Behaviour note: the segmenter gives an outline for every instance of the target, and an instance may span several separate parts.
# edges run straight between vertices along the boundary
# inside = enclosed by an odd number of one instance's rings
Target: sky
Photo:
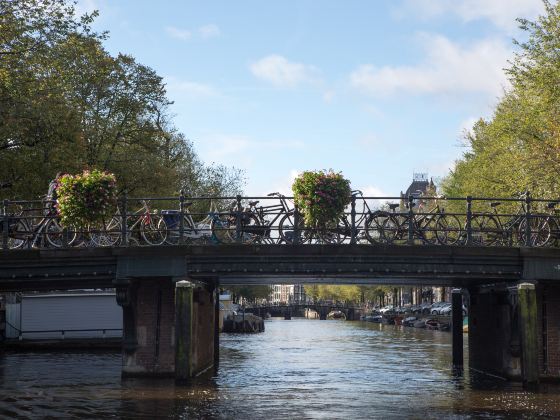
[[[438,179],[445,176],[465,151],[463,135],[479,117],[488,118],[508,83],[503,70],[514,55],[513,39],[524,39],[515,18],[535,19],[544,10],[541,0],[293,0],[271,1],[247,0],[194,1],[186,0],[79,0],[78,12],[100,11],[94,28],[110,31],[105,46],[112,54],[127,53],[156,71],[166,83],[175,125],[191,140],[202,160],[244,169],[247,180],[244,193],[254,196],[276,191],[290,195],[292,179],[304,170],[332,169],[350,179],[352,187],[372,196],[395,196],[406,189],[417,171]]]

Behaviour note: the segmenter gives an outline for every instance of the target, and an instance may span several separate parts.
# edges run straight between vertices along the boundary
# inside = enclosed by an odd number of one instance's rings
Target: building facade
[[[306,302],[306,297],[304,287],[302,284],[295,284],[291,285],[272,285],[271,287],[270,302],[273,304],[302,303]]]

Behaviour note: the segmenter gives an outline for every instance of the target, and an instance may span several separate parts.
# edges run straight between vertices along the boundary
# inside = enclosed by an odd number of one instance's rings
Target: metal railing
[[[0,248],[4,251],[29,248],[57,248],[198,245],[245,244],[276,244],[280,245],[313,244],[428,245],[559,247],[560,240],[560,199],[539,199],[531,197],[528,193],[516,198],[460,197],[364,197],[360,191],[354,191],[344,215],[338,219],[321,225],[306,225],[302,216],[293,203],[293,198],[276,193],[258,197],[189,197],[184,194],[174,197],[140,198],[120,196],[114,216],[97,225],[84,227],[62,226],[51,201],[3,201],[0,216]]]
[[[122,336],[123,328],[107,328],[85,329],[60,329],[38,330],[22,330],[18,328],[7,322],[6,321],[7,326],[18,332],[18,340],[21,341],[24,339],[24,334],[41,334],[60,333],[59,340],[65,340],[67,333],[83,333],[100,332],[102,336],[98,337],[90,337],[93,338],[100,338],[104,339],[111,338],[118,338],[121,336],[107,334],[114,331],[120,331]],[[32,337],[32,339],[55,339],[51,336],[47,337]],[[76,338],[87,338],[79,335],[76,335],[71,339]]]

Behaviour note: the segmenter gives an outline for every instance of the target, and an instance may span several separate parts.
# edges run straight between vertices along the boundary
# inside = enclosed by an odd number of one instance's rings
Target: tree
[[[560,49],[560,4],[545,1],[545,14],[533,22],[520,18],[521,28],[528,32],[527,42],[515,44],[520,48],[507,71],[512,86],[499,102],[491,119],[478,121],[465,139],[468,148],[442,185],[445,194],[449,196],[511,196],[526,189],[530,190],[534,196],[555,197],[560,191],[560,57],[557,53]]]
[[[170,104],[162,78],[152,69],[139,63],[130,55],[120,54],[114,57],[104,49],[103,42],[107,35],[93,32],[90,25],[97,13],[76,17],[74,3],[66,0],[0,0],[0,163],[0,198],[37,198],[57,172],[80,173],[84,168],[105,170],[116,174],[120,189],[138,196],[161,195],[176,195],[182,189],[193,194],[218,195],[239,193],[244,181],[241,171],[222,166],[206,165],[197,156],[192,143],[174,127],[169,110]],[[201,211],[207,211],[207,203],[199,203]]]

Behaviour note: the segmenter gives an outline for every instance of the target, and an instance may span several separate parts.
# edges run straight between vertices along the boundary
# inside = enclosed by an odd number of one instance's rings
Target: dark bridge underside
[[[256,245],[144,247],[48,250],[19,250],[0,253],[0,291],[112,287],[116,278],[149,278],[164,277],[197,279],[202,281],[219,280],[221,285],[240,284],[270,284],[298,282],[336,284],[389,284],[434,285],[463,287],[501,282],[513,282],[521,280],[560,280],[560,249],[429,246],[393,246],[345,245]]]

